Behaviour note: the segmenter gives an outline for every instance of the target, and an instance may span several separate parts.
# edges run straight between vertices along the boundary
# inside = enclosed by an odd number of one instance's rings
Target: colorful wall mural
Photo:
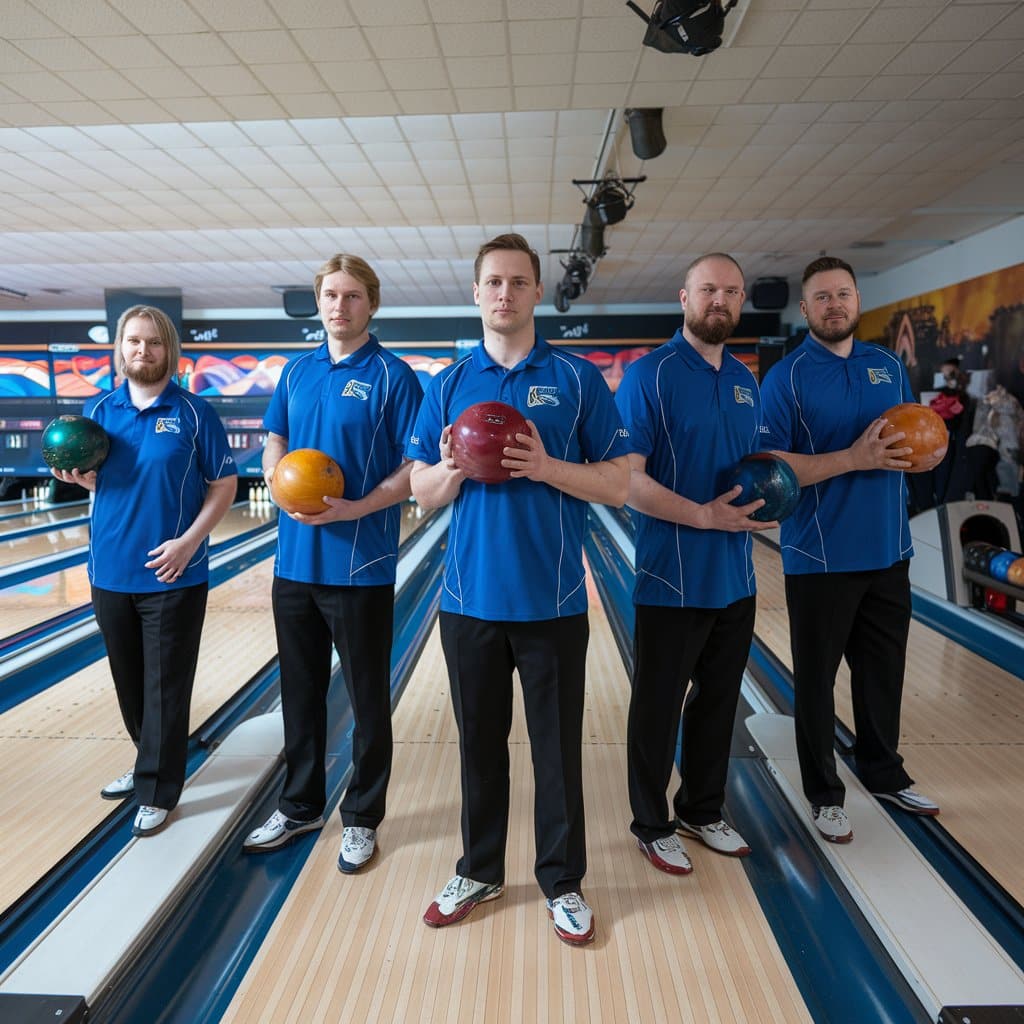
[[[1024,262],[1010,267],[899,301],[862,314],[858,337],[894,348],[907,366],[915,393],[932,389],[934,375],[943,360],[955,356],[961,359],[961,368],[967,371],[989,370],[988,383],[1002,385],[1024,402]]]

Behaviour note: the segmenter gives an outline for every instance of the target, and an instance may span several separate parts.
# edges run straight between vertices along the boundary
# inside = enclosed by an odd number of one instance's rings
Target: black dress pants
[[[286,776],[278,808],[293,820],[310,821],[322,815],[326,802],[326,776],[327,696],[330,682],[332,645],[337,651],[354,718],[352,741],[353,774],[340,808],[343,825],[376,828],[384,818],[393,751],[391,715],[390,670],[394,612],[394,585],[341,587],[297,582],[275,576],[271,590],[280,663],[282,708],[285,740]]]
[[[190,706],[209,586],[205,583],[196,586],[141,593],[123,593],[92,587],[92,597],[95,616],[107,649],[109,664],[125,726],[137,749],[133,780],[138,803],[170,810],[176,806],[185,782]]]
[[[633,819],[631,831],[645,843],[673,834],[675,821],[669,816],[666,791],[670,781],[681,715],[683,738],[680,786],[672,801],[675,815],[690,824],[705,825],[721,820],[734,719],[754,626],[755,599],[748,596],[722,609],[684,608],[637,605],[634,638],[634,666],[627,732],[628,785]]]
[[[851,689],[856,737],[855,758],[859,778],[871,792],[895,792],[912,784],[898,750],[903,682],[911,609],[908,560],[880,570],[789,575],[785,577],[794,672],[796,742],[805,796],[814,806],[843,805],[845,789],[837,773],[834,745],[834,684],[840,661],[845,656],[851,672]]]
[[[512,721],[513,669],[519,671],[530,743],[535,787],[534,820],[536,848],[535,877],[548,899],[579,889],[586,870],[585,827],[582,782],[582,726],[589,624],[586,614],[530,622],[492,622],[442,611],[439,623],[460,742],[462,789],[462,828],[463,854],[455,871],[480,882],[503,883],[509,812],[510,770],[508,739]]]

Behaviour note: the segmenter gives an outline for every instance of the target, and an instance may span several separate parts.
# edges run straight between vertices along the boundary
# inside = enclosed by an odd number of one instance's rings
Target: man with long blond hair
[[[181,352],[179,335],[167,314],[155,307],[136,304],[119,318],[114,346],[116,373],[125,379],[118,389],[88,400],[83,413],[101,424],[110,438],[110,453],[97,471],[52,471],[57,478],[94,491],[88,564],[94,611],[105,644],[124,724],[137,749],[135,766],[100,792],[105,799],[119,800],[134,795],[140,804],[132,830],[137,836],[149,836],[163,827],[179,799],[185,780],[190,704],[208,591],[208,535],[230,506],[236,491],[236,469],[221,420],[205,401],[185,391],[173,379]]]

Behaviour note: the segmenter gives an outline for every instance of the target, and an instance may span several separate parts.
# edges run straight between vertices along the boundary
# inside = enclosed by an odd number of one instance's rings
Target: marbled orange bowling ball
[[[893,443],[892,447],[899,448],[910,447],[912,452],[901,457],[903,461],[909,461],[911,466],[906,472],[922,472],[931,467],[929,463],[932,453],[948,448],[949,436],[945,421],[931,409],[916,403],[900,403],[882,414],[889,421],[879,436],[885,438],[897,432],[905,433],[905,439]]]
[[[335,460],[323,452],[309,447],[288,452],[277,464],[271,479],[271,490],[275,503],[286,512],[295,512],[314,515],[324,511],[329,507],[323,500],[324,496],[341,498],[344,490],[344,479],[341,469]]]
[[[1017,587],[1024,588],[1024,557],[1019,558],[1010,565],[1007,571],[1006,581],[1011,584]]]

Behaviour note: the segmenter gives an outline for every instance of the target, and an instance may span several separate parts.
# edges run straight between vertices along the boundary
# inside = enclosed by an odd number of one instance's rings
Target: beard
[[[136,384],[147,385],[158,383],[166,377],[168,367],[166,358],[160,363],[125,363],[125,376]]]
[[[710,320],[708,312],[701,316],[696,314],[690,315],[688,311],[684,316],[684,323],[692,335],[707,345],[722,345],[732,334],[736,327],[737,321],[728,310],[712,311],[721,314]]]
[[[824,343],[835,343],[840,342],[854,335],[859,323],[859,315],[850,317],[847,321],[830,321],[823,318],[819,320],[808,317],[808,325],[814,337]]]

